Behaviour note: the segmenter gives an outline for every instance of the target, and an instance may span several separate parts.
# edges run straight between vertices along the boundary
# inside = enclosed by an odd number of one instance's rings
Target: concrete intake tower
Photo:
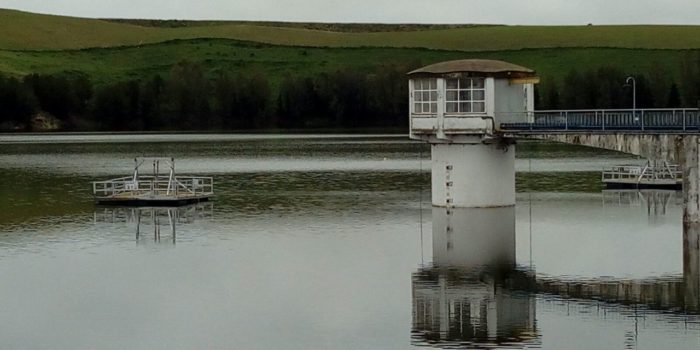
[[[454,208],[473,208],[506,207],[515,205],[515,141],[512,135],[500,132],[501,123],[528,123],[534,108],[534,85],[540,81],[533,70],[506,62],[493,60],[467,59],[434,64],[409,72],[410,138],[431,143],[432,206]]]

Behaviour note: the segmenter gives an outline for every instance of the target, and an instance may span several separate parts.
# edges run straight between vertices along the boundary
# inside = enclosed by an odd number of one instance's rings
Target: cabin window
[[[483,78],[465,78],[461,79],[446,79],[446,113],[485,113],[485,86]]]
[[[437,114],[437,102],[438,98],[437,85],[437,79],[415,79],[413,82],[413,87],[414,113],[419,114]]]

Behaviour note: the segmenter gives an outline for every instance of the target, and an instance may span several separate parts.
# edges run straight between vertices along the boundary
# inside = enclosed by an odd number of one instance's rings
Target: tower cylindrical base
[[[436,267],[456,267],[469,269],[490,268],[514,269],[516,264],[515,229],[515,206],[510,206],[495,208],[445,208],[433,207],[432,213],[433,243],[433,262]]]
[[[433,206],[472,208],[503,207],[515,205],[515,145],[495,144],[431,144],[432,164],[432,202]]]

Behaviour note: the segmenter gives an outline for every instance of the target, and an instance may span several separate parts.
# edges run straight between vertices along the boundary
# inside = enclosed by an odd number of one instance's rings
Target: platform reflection
[[[98,224],[124,224],[132,230],[137,243],[151,241],[156,243],[167,242],[176,243],[178,226],[191,224],[197,221],[208,220],[213,217],[214,207],[213,202],[205,202],[185,206],[175,207],[119,207],[107,206],[97,207],[93,214],[93,223]]]
[[[602,191],[603,203],[606,206],[633,207],[645,208],[648,216],[663,216],[667,214],[670,208],[675,207],[682,207],[682,192],[673,190],[647,189],[633,190],[606,190]]]

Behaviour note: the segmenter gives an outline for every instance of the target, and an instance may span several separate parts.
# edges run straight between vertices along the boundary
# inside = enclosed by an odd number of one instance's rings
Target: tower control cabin
[[[408,73],[410,98],[410,135],[412,139],[427,141],[431,144],[432,168],[432,202],[434,206],[457,207],[496,207],[511,206],[515,204],[515,161],[513,140],[500,132],[500,123],[528,123],[534,109],[534,86],[539,80],[534,71],[524,67],[497,60],[467,59],[433,64]]]

